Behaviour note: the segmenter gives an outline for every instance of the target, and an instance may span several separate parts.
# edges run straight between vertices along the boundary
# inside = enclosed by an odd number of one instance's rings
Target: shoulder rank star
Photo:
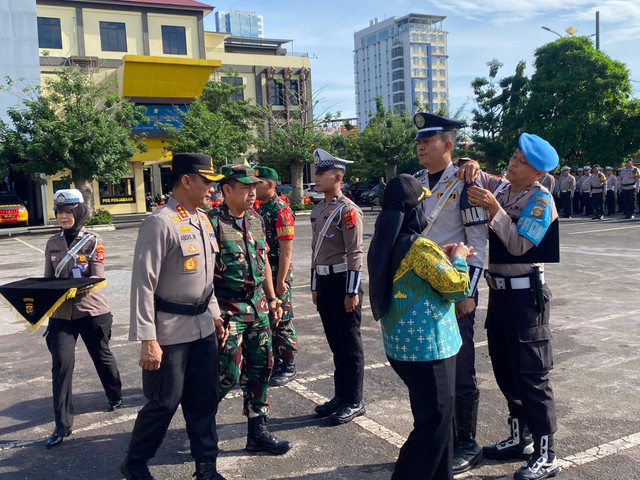
[[[182,205],[177,205],[176,209],[181,219],[186,219],[188,218],[188,215]]]

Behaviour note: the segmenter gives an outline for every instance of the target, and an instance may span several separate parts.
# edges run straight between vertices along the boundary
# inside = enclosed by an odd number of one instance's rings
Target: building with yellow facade
[[[121,179],[120,185],[110,185],[94,182],[95,205],[116,214],[146,212],[145,195],[168,192],[170,154],[164,150],[165,135],[157,127],[157,122],[180,124],[180,111],[185,111],[210,78],[246,86],[241,97],[271,109],[275,118],[286,119],[310,98],[310,72],[308,56],[290,56],[281,46],[289,41],[234,37],[229,34],[205,31],[204,17],[213,11],[213,6],[193,0],[36,0],[41,78],[55,73],[57,68],[64,66],[87,68],[97,80],[112,80],[119,94],[137,104],[146,106],[150,124],[139,126],[135,131],[145,133],[146,152],[135,155],[130,162],[130,175]],[[55,189],[66,187],[62,179],[66,172],[60,172],[57,176],[48,177],[44,199],[45,211],[52,217],[52,196]],[[230,67],[238,76],[226,74]]]

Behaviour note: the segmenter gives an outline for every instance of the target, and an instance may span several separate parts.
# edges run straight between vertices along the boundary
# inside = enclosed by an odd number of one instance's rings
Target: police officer
[[[606,193],[605,202],[607,207],[607,211],[606,215],[609,216],[615,215],[615,197],[617,189],[617,177],[613,175],[611,166],[605,166],[606,188]]]
[[[585,178],[583,174],[583,168],[579,167],[577,170],[576,183],[575,190],[573,198],[573,215],[581,215],[584,207],[582,204],[581,189],[582,183]]]
[[[634,167],[632,157],[628,157],[625,162],[625,166],[622,170],[620,176],[620,194],[622,195],[625,217],[628,219],[634,218],[635,206],[635,195],[637,195],[640,190],[640,169]]]
[[[535,262],[544,256],[547,245],[541,245],[550,225],[557,219],[557,212],[549,191],[538,182],[544,173],[557,167],[558,155],[550,144],[538,136],[523,133],[519,139],[519,147],[510,159],[507,179],[510,183],[500,185],[494,192],[474,186],[469,188],[469,198],[472,203],[487,208],[491,218],[489,226],[494,235],[490,239],[490,258],[487,278],[490,288],[486,325],[489,351],[496,380],[507,401],[510,415],[511,436],[507,440],[483,448],[483,455],[488,459],[529,458],[514,474],[514,480],[541,480],[559,473],[555,451],[554,436],[557,426],[554,398],[549,379],[549,371],[552,367],[549,321],[549,300],[552,294],[544,281],[543,264]],[[551,237],[549,250],[558,249],[558,238]],[[522,259],[534,246],[539,248],[528,258]],[[502,257],[498,263],[497,253]]]
[[[317,306],[334,362],[334,398],[314,409],[321,418],[329,416],[334,424],[344,424],[365,413],[365,407],[362,401],[364,369],[364,357],[360,331],[362,290],[361,281],[363,246],[363,229],[362,212],[358,206],[342,194],[341,187],[346,165],[353,162],[335,157],[323,150],[315,149],[314,154],[316,190],[324,194],[324,199],[316,205],[311,214],[312,237],[311,287],[313,303]]]
[[[280,318],[273,286],[264,222],[262,218],[253,208],[256,197],[256,184],[262,181],[255,176],[255,169],[243,165],[227,165],[222,168],[221,188],[224,198],[224,203],[208,212],[214,231],[220,243],[220,254],[216,260],[216,270],[214,280],[216,294],[222,310],[228,312],[229,336],[220,352],[219,361],[221,384],[220,399],[224,397],[239,380],[242,388],[244,401],[243,414],[248,417],[248,431],[246,449],[251,452],[265,451],[277,455],[285,454],[293,445],[289,442],[278,438],[270,433],[267,427],[269,408],[267,401],[267,389],[273,366],[272,342],[269,315],[277,322]]]
[[[570,173],[570,167],[564,165],[561,170],[562,172],[559,182],[559,188],[561,201],[562,213],[563,218],[571,218],[571,202],[574,197],[574,193],[576,188],[576,179]]]
[[[419,182],[433,193],[425,202],[425,213],[429,219],[429,229],[425,236],[440,246],[462,242],[473,247],[478,255],[468,258],[470,285],[470,291],[467,298],[456,303],[455,310],[462,341],[462,346],[456,357],[456,396],[454,414],[455,434],[453,468],[454,474],[463,472],[474,466],[480,458],[481,449],[476,441],[476,432],[479,397],[475,372],[474,325],[478,294],[478,281],[481,277],[485,255],[487,214],[485,209],[469,204],[467,191],[469,184],[456,180],[457,166],[451,162],[451,155],[456,137],[456,130],[463,125],[460,121],[425,113],[419,113],[414,116],[414,122],[418,128],[416,137],[418,157],[421,165],[426,168],[415,175]]]
[[[177,153],[172,158],[172,194],[165,205],[150,215],[140,227],[132,265],[130,312],[130,340],[141,341],[140,362],[146,403],[137,416],[125,461],[121,464],[121,472],[127,480],[152,480],[147,464],[160,446],[177,407],[181,404],[192,453],[196,463],[195,477],[199,480],[224,480],[215,468],[218,450],[215,416],[217,411],[219,383],[217,363],[218,339],[224,337],[223,322],[213,289],[214,267],[218,244],[210,222],[201,207],[209,201],[214,182],[221,177],[214,172],[211,156],[195,153]]]
[[[274,289],[277,297],[282,303],[282,318],[276,323],[271,326],[273,335],[272,339],[274,359],[274,367],[270,383],[274,386],[281,386],[286,384],[297,376],[294,360],[297,350],[297,337],[293,321],[293,311],[291,286],[293,281],[293,275],[291,258],[293,249],[294,231],[294,215],[289,207],[276,193],[277,172],[272,168],[264,166],[258,166],[255,170],[262,183],[256,184],[256,195],[260,203],[258,210],[264,221],[265,225],[267,243],[269,247],[269,263],[271,267]]]
[[[589,179],[590,187],[591,188],[590,195],[594,215],[592,219],[604,219],[604,190],[605,190],[607,181],[605,175],[600,170],[600,166],[596,164],[592,169],[592,173]]]
[[[581,184],[581,193],[582,203],[584,207],[584,215],[588,217],[592,215],[593,211],[593,204],[591,196],[591,167],[587,165],[583,167],[583,174],[584,178]]]

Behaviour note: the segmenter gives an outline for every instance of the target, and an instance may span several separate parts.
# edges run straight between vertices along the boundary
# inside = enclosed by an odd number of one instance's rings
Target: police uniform
[[[569,172],[566,177],[562,174],[558,182],[561,202],[562,214],[563,218],[571,218],[571,199],[573,198],[576,187],[576,180]],[[568,166],[562,167],[562,173],[571,171]]]
[[[329,403],[316,407],[316,412],[321,416],[331,415],[333,423],[346,423],[356,416],[364,413],[363,397],[364,355],[360,332],[362,296],[361,280],[363,256],[363,218],[361,209],[338,190],[337,194],[328,201],[324,199],[315,206],[311,213],[312,239],[311,289],[316,292],[318,309],[329,346],[333,354],[334,366],[334,397]],[[345,163],[353,163],[332,156],[323,150],[317,149],[314,153],[316,173],[335,168],[345,169]],[[360,301],[352,312],[345,311],[344,302],[346,295],[353,296],[358,295]]]
[[[624,208],[625,218],[633,218],[635,210],[635,194],[640,191],[640,169],[633,166],[630,157],[627,161],[627,165],[631,162],[631,166],[626,166],[621,170],[620,179],[620,195],[621,193]]]
[[[600,170],[599,165],[595,165],[593,172],[589,178],[590,190],[590,194],[593,211],[593,219],[602,219],[604,214],[604,192],[607,182],[605,175]]]
[[[584,207],[582,204],[581,189],[582,182],[586,179],[583,173],[583,168],[581,167],[577,169],[576,183],[575,190],[573,198],[573,215],[578,215],[582,214],[582,211]]]
[[[493,256],[494,245],[490,245],[490,255],[487,279],[490,287],[486,326],[489,351],[496,380],[507,401],[510,415],[511,435],[508,440],[482,448],[486,458],[497,459],[529,457],[529,461],[514,474],[515,480],[543,479],[558,473],[553,434],[557,429],[557,424],[554,399],[549,379],[549,372],[553,365],[550,340],[549,315],[550,291],[544,280],[544,265],[537,263],[516,263],[522,255],[541,243],[550,226],[558,217],[550,192],[537,182],[519,191],[512,191],[510,184],[500,185],[494,194],[501,208],[488,224],[495,236],[490,238],[490,243],[496,242],[495,247],[511,256],[513,263],[498,263]],[[544,171],[552,170],[557,165],[558,157],[552,146],[539,137],[523,133],[520,138],[520,147],[525,157],[534,168]]]
[[[617,188],[617,177],[612,174],[612,167],[608,166],[605,168],[606,174],[606,192],[605,201],[607,209],[606,215],[609,216],[615,215],[615,199]]]
[[[582,201],[584,208],[584,216],[591,216],[593,212],[593,204],[591,196],[591,166],[584,166],[583,169],[584,174],[584,178],[580,186]]]
[[[441,202],[444,194],[449,190],[448,196],[435,220],[431,221],[426,237],[438,245],[463,242],[473,247],[477,254],[467,260],[469,267],[470,289],[468,297],[478,303],[478,282],[482,274],[487,242],[486,225],[488,219],[486,209],[469,204],[467,191],[470,184],[456,180],[457,166],[449,162],[438,180],[430,179],[429,172],[425,169],[414,175],[421,184],[433,193],[424,201],[426,215],[431,215]],[[457,474],[469,469],[478,461],[480,449],[475,440],[479,397],[476,378],[475,365],[474,331],[475,309],[470,313],[456,319],[462,339],[462,346],[456,356],[455,449],[453,467],[453,472]],[[454,130],[462,126],[462,122],[455,120],[424,113],[417,113],[414,118],[414,122],[419,129],[415,139],[431,137],[444,130]]]
[[[72,382],[75,359],[75,347],[78,336],[82,337],[93,362],[112,410],[121,405],[121,380],[115,359],[109,348],[112,323],[112,315],[103,290],[101,289],[85,295],[79,295],[62,303],[50,317],[46,334],[46,343],[52,357],[52,389],[56,431],[47,441],[48,448],[61,443],[63,438],[71,433],[74,415],[72,395]],[[53,235],[46,244],[44,277],[55,278],[104,277],[105,268],[104,264],[105,252],[102,240],[96,233],[89,233],[82,225],[89,214],[83,215],[79,211],[86,208],[81,192],[75,189],[64,189],[54,193],[54,209],[58,212],[62,207],[74,205],[73,209],[75,222],[72,228]]]
[[[272,339],[274,359],[274,367],[270,384],[277,386],[286,384],[296,376],[294,358],[297,352],[297,336],[293,321],[292,291],[293,275],[292,263],[291,261],[283,279],[288,288],[282,296],[277,296],[281,302],[282,316],[276,324],[271,326],[273,335]],[[268,255],[275,290],[279,270],[280,256],[280,240],[293,240],[295,236],[294,226],[295,222],[295,217],[292,211],[286,203],[274,193],[273,197],[259,205],[258,212],[262,217],[265,224],[266,240],[269,247]],[[276,171],[268,167],[257,167],[256,171],[259,178],[278,179]]]
[[[263,219],[254,209],[246,210],[241,218],[233,216],[226,202],[208,212],[213,228],[220,243],[220,253],[217,259],[214,280],[216,294],[222,310],[228,314],[229,337],[220,352],[219,363],[221,384],[220,399],[224,397],[239,380],[243,393],[243,414],[248,417],[247,451],[268,451],[275,454],[285,454],[291,447],[291,443],[272,436],[266,429],[269,407],[267,400],[267,389],[273,366],[272,343],[268,302],[262,285],[267,274],[266,265],[268,247]],[[254,169],[241,165],[226,165],[222,168],[223,182],[236,181],[247,184],[262,182],[255,175]]]
[[[218,342],[215,333],[214,318],[220,316],[220,309],[213,290],[214,267],[218,250],[217,238],[204,210],[198,209],[191,214],[171,195],[163,207],[153,212],[141,225],[135,247],[132,268],[129,339],[133,341],[156,340],[163,351],[159,370],[142,370],[143,389],[147,402],[139,412],[133,430],[127,456],[120,469],[127,479],[146,478],[148,460],[154,456],[164,437],[177,407],[181,405],[190,442],[191,454],[196,461],[197,472],[206,464],[215,466],[218,450],[215,416],[217,411],[219,383],[217,366]],[[174,154],[172,167],[174,175],[196,173],[211,181],[221,177],[213,172],[211,158],[207,154]],[[223,478],[217,476],[199,478]]]

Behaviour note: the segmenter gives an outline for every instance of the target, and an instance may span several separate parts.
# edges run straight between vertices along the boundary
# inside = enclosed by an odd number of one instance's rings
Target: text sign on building
[[[133,128],[132,131],[138,133],[161,132],[158,123],[169,124],[178,129],[182,126],[182,115],[187,112],[188,106],[186,105],[149,104],[138,104],[138,106],[144,106],[147,108],[146,115],[149,119],[149,123],[146,126],[140,123]]]

